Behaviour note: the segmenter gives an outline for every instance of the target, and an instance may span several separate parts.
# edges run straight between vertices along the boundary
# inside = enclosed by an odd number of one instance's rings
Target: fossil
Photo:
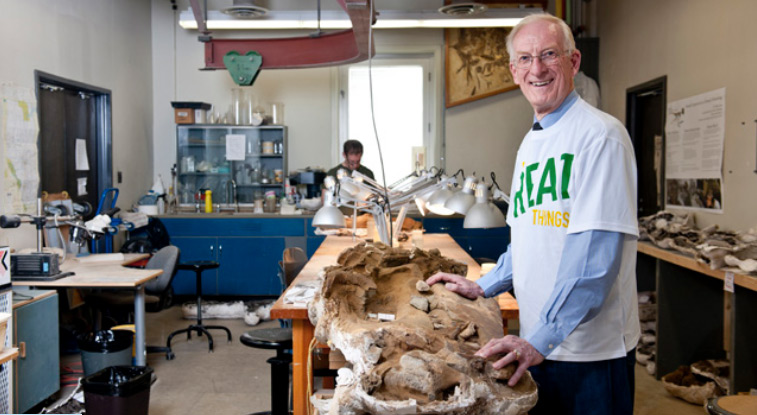
[[[337,265],[326,268],[322,287],[309,307],[309,316],[315,327],[315,337],[343,354],[350,366],[340,369],[334,396],[327,405],[320,401],[319,407],[328,407],[328,414],[410,414],[423,413],[446,414],[526,414],[537,401],[537,386],[527,372],[512,389],[507,384],[515,369],[514,364],[496,371],[492,366],[493,361],[474,356],[475,352],[491,339],[504,335],[498,303],[493,299],[468,300],[446,290],[442,284],[429,285],[420,283],[438,271],[466,275],[467,266],[441,256],[438,250],[406,250],[389,247],[380,243],[370,244],[362,243],[341,253]]]

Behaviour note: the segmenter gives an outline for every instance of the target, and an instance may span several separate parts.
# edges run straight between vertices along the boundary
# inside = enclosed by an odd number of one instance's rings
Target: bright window
[[[421,168],[430,166],[434,149],[434,89],[432,83],[432,57],[374,58],[371,68],[373,91],[373,109],[383,157],[387,186],[414,171],[418,162]],[[340,82],[341,86],[339,152],[340,162],[342,145],[347,139],[357,139],[364,145],[364,153],[361,163],[373,171],[377,181],[382,182],[380,158],[372,122],[369,65],[365,62],[340,69]]]

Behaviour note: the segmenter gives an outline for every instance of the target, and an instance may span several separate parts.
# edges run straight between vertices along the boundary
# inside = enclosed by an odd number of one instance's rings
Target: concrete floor
[[[233,341],[228,344],[222,331],[213,331],[215,343],[215,353],[209,353],[206,339],[194,336],[188,343],[185,336],[177,336],[172,343],[176,358],[168,362],[162,354],[148,354],[148,364],[154,368],[157,378],[151,390],[150,415],[180,415],[206,413],[222,415],[246,414],[270,409],[269,365],[265,361],[276,352],[250,348],[241,344],[238,339],[243,332],[254,328],[277,327],[278,322],[267,322],[255,327],[248,326],[241,320],[209,320],[208,323],[225,325],[232,331]],[[706,413],[702,408],[672,397],[663,388],[661,383],[648,374],[642,367],[637,365],[636,399],[635,414],[640,415],[664,414],[689,415]],[[190,324],[188,320],[181,319],[180,307],[174,307],[159,313],[147,313],[147,344],[156,345],[164,343],[169,333]]]

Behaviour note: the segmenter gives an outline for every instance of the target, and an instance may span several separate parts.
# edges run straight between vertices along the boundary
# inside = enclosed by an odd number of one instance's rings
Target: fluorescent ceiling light
[[[468,17],[452,17],[440,14],[436,11],[419,11],[415,12],[393,11],[379,11],[374,29],[432,28],[498,27],[511,27],[517,24],[521,19],[529,14],[542,11],[536,8],[499,8],[489,9],[486,13]],[[212,10],[207,13],[208,17],[207,26],[209,30],[271,29],[315,29],[319,27],[315,11],[306,12],[298,11],[271,11],[265,16],[253,19],[236,19],[221,12]],[[342,11],[321,11],[320,29],[348,29],[352,27],[349,19],[346,13]],[[183,28],[189,30],[197,30],[197,24],[191,10],[181,11],[179,24]]]

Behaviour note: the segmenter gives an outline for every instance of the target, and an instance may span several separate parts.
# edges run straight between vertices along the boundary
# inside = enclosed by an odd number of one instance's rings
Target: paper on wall
[[[77,171],[89,171],[89,166],[87,154],[86,141],[83,139],[77,138],[75,142],[75,163]]]
[[[237,160],[241,161],[245,160],[245,146],[246,138],[244,135],[234,134],[227,134],[226,137],[226,159],[232,161]]]
[[[87,195],[87,189],[86,191],[87,181],[87,177],[83,177],[81,178],[77,178],[77,196],[82,196]]]
[[[2,152],[3,167],[2,196],[0,200],[0,206],[3,212],[32,213],[36,212],[36,204],[39,184],[37,139],[39,130],[38,125],[35,94],[32,89],[3,82],[0,86],[0,152]]]
[[[722,213],[723,190],[722,181],[722,171],[725,125],[725,88],[712,91],[670,103],[667,109],[665,154],[666,206],[694,209],[705,209],[712,212]]]

